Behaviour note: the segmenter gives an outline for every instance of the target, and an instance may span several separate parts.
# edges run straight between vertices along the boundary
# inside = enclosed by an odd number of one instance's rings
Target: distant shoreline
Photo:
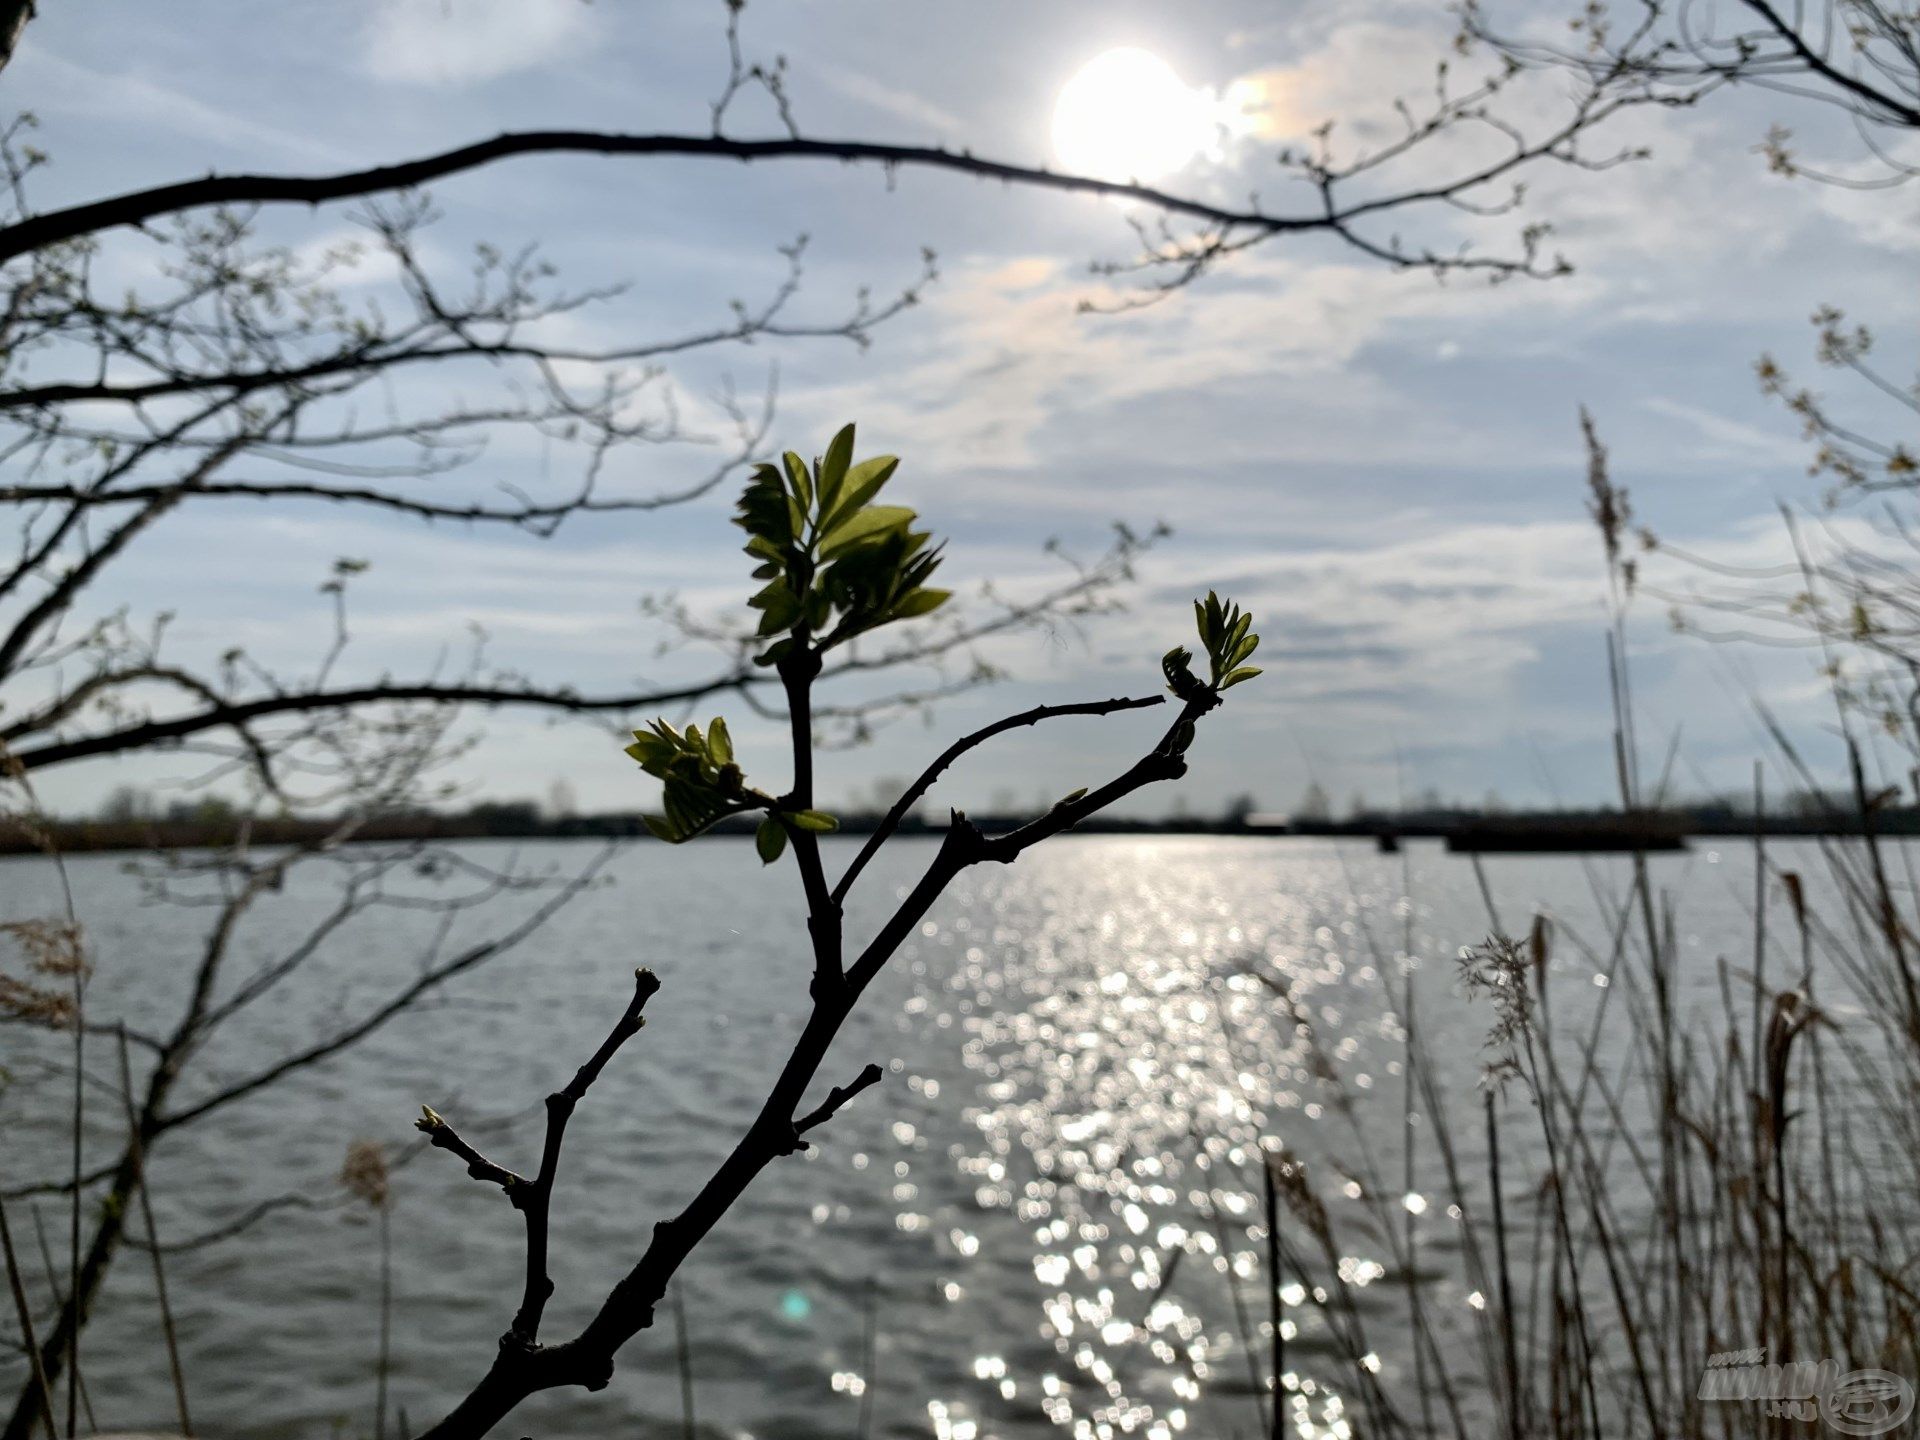
[[[1726,815],[1683,812],[1631,817],[1616,812],[1495,815],[1462,813],[1338,821],[1176,817],[1148,821],[1106,817],[1080,824],[1075,833],[1094,834],[1339,838],[1372,841],[1386,848],[1399,839],[1439,839],[1452,849],[1534,853],[1683,849],[1691,839],[1858,838],[1864,833],[1856,817]],[[243,839],[255,847],[311,843],[334,831],[341,819],[259,818],[245,825],[227,816],[214,819],[158,819],[55,821],[39,836],[16,825],[0,830],[0,855],[221,848]],[[351,838],[356,842],[551,839],[651,839],[640,813],[542,817],[504,806],[463,815],[413,814],[369,819]],[[1920,836],[1920,808],[1876,814],[1872,834],[1890,838]],[[1032,817],[1022,814],[976,814],[973,821],[990,832],[1012,829]],[[871,813],[841,816],[840,834],[870,835],[882,818]],[[934,834],[945,828],[914,817],[901,823],[900,834]],[[751,823],[735,822],[718,826],[716,833],[750,835]]]

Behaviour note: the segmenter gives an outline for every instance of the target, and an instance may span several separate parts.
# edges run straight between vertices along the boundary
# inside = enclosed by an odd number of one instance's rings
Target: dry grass
[[[1285,1205],[1267,1240],[1280,1271],[1298,1279],[1324,1363],[1277,1374],[1284,1400],[1272,1434],[1673,1439],[1808,1434],[1829,1381],[1815,1361],[1920,1381],[1920,924],[1909,847],[1876,837],[1869,756],[1850,739],[1856,807],[1850,835],[1819,840],[1821,875],[1788,870],[1758,835],[1753,844],[1749,934],[1714,936],[1713,1004],[1683,1004],[1683,966],[1676,899],[1653,884],[1645,855],[1630,856],[1622,891],[1595,884],[1601,934],[1555,933],[1543,916],[1519,939],[1503,931],[1482,875],[1493,936],[1461,956],[1459,981],[1487,1013],[1482,1093],[1448,1091],[1460,1067],[1435,1062],[1399,957],[1374,955],[1404,1029],[1404,1104],[1421,1115],[1422,1155],[1410,1127],[1399,1185],[1359,1146],[1334,1177],[1315,1177],[1272,1141],[1268,1169]],[[1633,582],[1619,537],[1626,513],[1596,445],[1590,478],[1615,598],[1610,648],[1619,795],[1629,813],[1642,808],[1623,618]],[[1333,1108],[1362,1136],[1355,1100],[1308,1026],[1282,1011]],[[1339,1262],[1382,1246],[1405,1285],[1360,1293]],[[1389,1200],[1412,1190],[1416,1159],[1446,1217],[1420,1231]],[[1328,1208],[1319,1186],[1357,1176],[1366,1204]],[[1434,1313],[1436,1295],[1472,1293],[1470,1320]],[[1814,777],[1778,730],[1779,763],[1812,790]],[[1753,1381],[1803,1395],[1779,1405],[1738,1395]],[[1753,1363],[1806,1368],[1768,1375]]]

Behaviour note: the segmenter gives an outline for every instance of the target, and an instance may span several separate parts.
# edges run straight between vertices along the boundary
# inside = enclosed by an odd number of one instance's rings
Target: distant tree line
[[[1617,805],[1530,807],[1511,805],[1491,790],[1478,803],[1451,799],[1429,786],[1401,805],[1375,806],[1356,791],[1339,814],[1324,786],[1310,782],[1291,811],[1266,811],[1251,792],[1233,795],[1216,811],[1200,814],[1183,807],[1160,817],[1099,816],[1078,828],[1089,833],[1307,834],[1312,835],[1442,834],[1491,820],[1518,826],[1570,825],[1621,818]],[[62,848],[72,850],[168,849],[228,845],[243,835],[254,844],[300,843],[337,829],[349,815],[262,816],[214,794],[198,793],[166,800],[130,784],[111,791],[93,816],[51,821]],[[642,809],[580,812],[563,780],[551,788],[545,803],[530,798],[482,799],[462,807],[420,805],[392,808],[363,820],[355,835],[367,841],[514,838],[641,838],[649,834]],[[1777,798],[1757,819],[1752,796],[1732,794],[1685,798],[1646,812],[1669,828],[1696,835],[1859,833],[1860,819],[1852,796],[1839,790],[1810,789]],[[837,812],[843,832],[870,835],[886,818],[885,806],[858,798]],[[1920,807],[1885,803],[1874,814],[1875,830],[1886,834],[1920,834]],[[900,818],[894,828],[905,834],[938,833],[945,818],[916,810]],[[1003,791],[978,813],[982,823],[1025,813],[1012,791]],[[22,853],[37,848],[22,835],[0,835],[0,853]],[[751,825],[722,822],[719,833],[750,833]]]

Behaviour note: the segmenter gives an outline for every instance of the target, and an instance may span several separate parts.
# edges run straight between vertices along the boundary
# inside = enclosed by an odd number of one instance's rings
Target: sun
[[[1148,51],[1131,47],[1111,50],[1086,63],[1062,88],[1052,118],[1052,141],[1057,161],[1066,169],[1104,179],[1152,181],[1179,169],[1212,143],[1213,119],[1206,95],[1185,85],[1166,61]]]

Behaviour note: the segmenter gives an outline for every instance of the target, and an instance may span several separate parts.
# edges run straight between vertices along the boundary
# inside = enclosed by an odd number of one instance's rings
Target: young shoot
[[[1169,651],[1162,665],[1180,709],[1156,744],[1106,782],[1082,787],[1003,835],[988,835],[957,810],[921,876],[871,935],[847,944],[842,902],[870,859],[895,834],[903,816],[958,758],[995,737],[1051,718],[1104,716],[1166,704],[1162,694],[1037,706],[954,741],[903,793],[832,884],[818,836],[837,827],[833,817],[813,807],[812,691],[826,652],[876,628],[929,615],[951,596],[928,585],[942,554],[908,507],[876,503],[899,463],[892,455],[854,462],[855,427],[848,424],[810,465],[793,453],[755,469],[735,515],[763,586],[748,603],[758,612],[759,663],[775,670],[787,697],[794,783],[780,796],[749,784],[724,718],[679,729],[662,719],[635,733],[626,753],[662,785],[661,814],[647,821],[658,838],[683,844],[731,817],[759,812],[756,849],[768,865],[792,850],[805,893],[813,962],[812,1005],[758,1113],[726,1159],[678,1211],[652,1225],[637,1260],[612,1284],[591,1321],[571,1339],[548,1345],[539,1335],[552,1282],[547,1270],[549,1202],[567,1118],[617,1051],[642,1025],[641,1009],[661,982],[643,967],[625,1015],[571,1083],[548,1099],[548,1132],[538,1172],[524,1177],[482,1156],[434,1111],[422,1123],[434,1145],[466,1159],[471,1176],[499,1185],[526,1219],[527,1263],[522,1303],[486,1374],[425,1440],[479,1440],[533,1393],[571,1385],[597,1390],[610,1382],[618,1350],[652,1322],[684,1260],[764,1169],[799,1150],[851,1100],[884,1079],[875,1063],[809,1102],[845,1017],[955,878],[976,863],[1006,863],[1138,790],[1184,776],[1197,721],[1222,704],[1223,692],[1261,673],[1244,663],[1258,645],[1247,613],[1212,594],[1196,605],[1200,643],[1208,658],[1207,680],[1194,675],[1186,648]]]

